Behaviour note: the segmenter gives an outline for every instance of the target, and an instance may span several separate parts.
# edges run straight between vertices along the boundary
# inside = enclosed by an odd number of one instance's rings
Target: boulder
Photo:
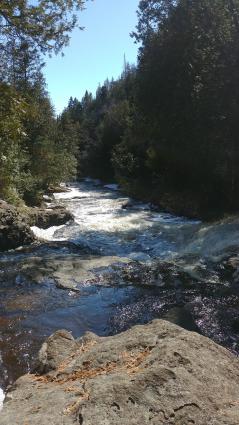
[[[25,219],[25,216],[18,211],[14,206],[10,205],[4,201],[0,201],[0,251],[5,251],[10,249],[14,249],[20,246],[27,245],[33,242],[35,238],[33,233],[30,228]]]
[[[58,186],[49,186],[47,191],[50,195],[56,193],[63,193],[71,191],[69,190],[71,189],[66,186],[68,185],[63,185],[65,184]]]
[[[137,205],[136,204],[130,200],[128,200],[122,204],[122,209],[126,209],[125,210],[133,208]]]
[[[17,381],[7,394],[0,420],[1,425],[21,425],[25,424],[38,425],[71,425],[75,424],[88,425],[212,425],[238,425],[239,421],[239,360],[230,352],[206,338],[196,333],[186,331],[177,326],[163,320],[156,320],[146,325],[137,326],[119,335],[101,338],[89,332],[83,337],[75,341],[67,331],[59,331],[47,340],[40,352],[36,373],[24,376]]]
[[[69,221],[74,220],[74,216],[62,206],[54,206],[51,208],[32,208],[29,212],[29,219],[32,226],[36,226],[41,228],[46,229],[53,226],[59,226],[65,224]]]

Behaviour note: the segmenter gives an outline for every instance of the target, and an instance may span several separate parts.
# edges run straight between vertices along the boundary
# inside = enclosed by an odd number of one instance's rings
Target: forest
[[[140,0],[138,10],[138,24],[131,35],[139,46],[137,66],[125,62],[123,71],[118,80],[106,80],[94,94],[87,91],[81,101],[72,96],[62,114],[56,117],[48,96],[43,75],[43,55],[57,53],[67,44],[70,30],[77,25],[73,12],[75,8],[82,8],[82,2],[57,2],[59,9],[44,9],[44,2],[40,2],[39,9],[25,10],[24,21],[18,26],[18,14],[23,12],[27,2],[5,1],[1,3],[0,13],[1,55],[0,81],[1,87],[0,110],[0,197],[14,203],[23,202],[34,204],[39,202],[46,188],[59,182],[89,176],[107,181],[116,181],[130,195],[156,203],[169,210],[192,216],[213,216],[239,210],[239,147],[238,143],[239,109],[239,44],[239,0]],[[42,24],[35,18],[41,13]],[[9,19],[14,9],[16,17]]]
[[[61,133],[61,128],[58,124],[47,90],[43,74],[44,62],[44,56],[57,54],[68,44],[70,32],[78,25],[75,13],[83,7],[83,2],[79,0],[30,2],[23,0],[0,1],[0,146],[0,198],[17,205],[35,205],[40,203],[44,192],[51,185],[55,185],[60,181],[64,181],[75,177],[76,163],[76,147],[71,146],[71,142],[65,140]]]
[[[188,215],[213,216],[237,210],[239,206],[238,133],[239,99],[239,76],[238,72],[239,50],[238,42],[239,28],[239,2],[227,0],[184,0],[176,1],[142,0],[139,5],[138,14],[138,25],[132,36],[139,45],[138,62],[137,67],[125,64],[123,73],[117,81],[107,81],[99,87],[95,96],[87,92],[82,100],[72,99],[60,118],[62,123],[68,123],[66,135],[70,124],[78,136],[78,175],[88,175],[107,180],[114,178],[129,194],[160,204],[165,208]]]

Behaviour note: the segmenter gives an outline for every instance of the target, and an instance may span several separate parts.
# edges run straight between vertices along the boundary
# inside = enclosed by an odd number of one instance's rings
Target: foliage
[[[78,158],[80,174],[88,174],[106,179],[115,178],[128,188],[147,186],[146,197],[163,204],[164,198],[176,199],[183,198],[181,203],[191,202],[192,193],[197,212],[202,213],[207,210],[230,211],[239,208],[239,146],[238,141],[239,127],[239,76],[238,72],[239,58],[238,36],[239,32],[239,0],[141,0],[138,9],[138,25],[132,35],[140,44],[137,69],[126,64],[123,74],[117,81],[107,82],[98,89],[95,98],[88,94],[80,103],[76,100],[70,102],[63,115],[70,114],[73,124],[77,122],[80,127],[78,134],[79,153]]]
[[[16,43],[22,43],[23,41],[43,53],[52,52],[58,53],[69,41],[69,33],[77,26],[77,20],[76,11],[83,8],[84,0],[40,0],[36,1],[26,0],[2,0],[0,6],[0,23],[1,45],[3,49],[6,45],[6,43],[14,39]]]
[[[0,197],[7,198],[17,197],[17,189],[21,189],[21,184],[24,177],[21,171],[27,162],[27,155],[23,148],[23,145],[26,135],[24,131],[23,120],[27,111],[27,106],[23,99],[12,88],[1,82],[0,87],[1,96],[0,97]]]
[[[84,1],[79,0],[57,1],[42,0],[36,1],[16,0],[6,0],[0,2],[0,197],[13,202],[18,202],[22,199],[32,204],[41,201],[41,195],[48,186],[75,176],[76,170],[76,157],[77,149],[70,137],[62,137],[54,111],[45,88],[45,82],[42,74],[43,60],[43,54],[57,53],[68,43],[71,30],[76,27],[77,21],[75,12],[83,7]]]
[[[71,127],[74,129],[76,137],[75,139],[79,149],[78,154],[78,172],[79,176],[89,175],[108,180],[114,177],[114,170],[112,160],[113,147],[121,143],[126,128],[130,125],[132,100],[135,77],[135,68],[127,65],[121,77],[118,81],[110,81],[106,80],[104,84],[98,88],[95,98],[87,90],[81,101],[71,98],[67,107],[64,111],[60,118],[61,124],[67,120],[71,122]]]

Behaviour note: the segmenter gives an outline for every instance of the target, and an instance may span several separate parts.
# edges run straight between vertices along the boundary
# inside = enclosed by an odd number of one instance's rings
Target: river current
[[[76,338],[89,330],[103,336],[121,332],[135,324],[142,323],[161,317],[208,336],[237,353],[239,324],[238,269],[239,219],[234,216],[211,225],[161,212],[154,207],[125,197],[114,185],[103,186],[100,182],[87,179],[79,183],[69,185],[67,192],[56,194],[54,202],[65,206],[74,214],[74,221],[65,225],[44,230],[34,227],[34,232],[41,239],[36,244],[0,255],[0,387],[4,388],[33,367],[36,355],[44,339],[56,330],[64,328],[71,331]]]

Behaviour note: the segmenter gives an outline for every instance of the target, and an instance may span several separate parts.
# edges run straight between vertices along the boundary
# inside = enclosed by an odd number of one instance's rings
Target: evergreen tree
[[[78,25],[75,12],[83,7],[84,1],[79,0],[57,1],[3,0],[0,5],[0,196],[12,202],[19,202],[22,197],[29,203],[34,203],[40,201],[42,192],[51,184],[56,184],[75,175],[77,150],[72,139],[65,139],[60,135],[54,111],[45,88],[45,84],[42,72],[44,54],[58,53],[69,41],[69,32]]]
[[[98,88],[95,99],[89,98],[88,92],[81,103],[79,147],[79,160],[81,173],[109,179],[115,177],[130,191],[142,197],[148,197],[167,206],[181,205],[183,211],[188,209],[183,207],[189,205],[188,211],[201,214],[210,209],[231,211],[239,208],[239,145],[238,141],[239,91],[238,71],[239,59],[238,37],[239,31],[239,0],[141,0],[138,9],[138,24],[132,36],[140,43],[137,68],[132,68],[125,63],[123,73],[117,81],[108,82]]]

